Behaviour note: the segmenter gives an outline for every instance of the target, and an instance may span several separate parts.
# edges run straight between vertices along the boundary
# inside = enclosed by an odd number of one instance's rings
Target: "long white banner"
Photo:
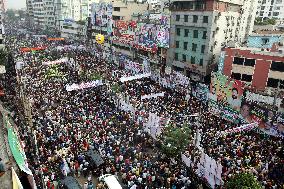
[[[102,80],[94,80],[96,81],[86,82],[88,83],[75,84],[75,83],[71,85],[66,85],[66,89],[67,91],[80,90],[87,88],[96,87],[102,85],[103,85],[103,84]]]
[[[242,131],[248,131],[253,129],[257,127],[259,125],[256,123],[252,123],[248,124],[242,125],[240,127],[232,128],[233,129],[228,129],[224,131],[218,132],[219,135],[225,135],[233,133],[238,133]]]
[[[63,59],[54,60],[56,61],[51,61],[43,62],[42,65],[49,65],[47,66],[51,65],[65,63],[68,61],[68,58],[61,58]]]
[[[160,93],[159,93],[147,95],[141,96],[141,100],[146,99],[152,98],[163,97],[164,96],[164,92]]]
[[[151,75],[151,73],[146,73],[148,74],[139,74],[134,76],[126,77],[122,77],[121,76],[120,81],[123,82],[134,80],[143,78],[148,77],[152,76]]]

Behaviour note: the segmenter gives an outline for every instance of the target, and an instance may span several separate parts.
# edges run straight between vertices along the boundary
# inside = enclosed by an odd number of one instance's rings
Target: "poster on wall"
[[[192,95],[201,101],[202,103],[206,104],[208,100],[209,88],[207,85],[201,83],[197,83],[196,85],[192,87]]]
[[[231,79],[226,76],[219,73],[212,73],[211,80],[209,98],[209,106],[212,112],[222,117],[223,118],[236,123],[240,123],[240,116],[239,116],[241,104],[243,96],[244,88],[244,83],[238,80]]]
[[[157,52],[158,49],[155,38],[156,38],[157,30],[156,26],[153,24],[138,23],[137,26],[135,38],[136,38],[135,43],[135,47],[142,50],[147,51],[149,51],[153,53]]]
[[[114,22],[113,35],[112,39],[113,43],[117,43],[124,44],[129,46],[133,46],[135,38],[135,31],[136,25],[137,27],[136,21],[128,21],[118,20]]]

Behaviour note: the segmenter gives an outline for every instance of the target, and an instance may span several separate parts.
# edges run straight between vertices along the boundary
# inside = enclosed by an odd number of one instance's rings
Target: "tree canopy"
[[[237,189],[235,188],[242,189],[261,189],[261,187],[260,183],[256,180],[252,174],[246,173],[239,173],[241,174],[237,174],[230,178],[226,184],[226,188],[229,189]]]
[[[160,138],[162,145],[162,150],[164,154],[171,158],[179,156],[188,146],[190,142],[191,135],[191,131],[188,126],[185,126],[179,127],[172,125],[168,125],[170,126],[166,126],[165,129]]]

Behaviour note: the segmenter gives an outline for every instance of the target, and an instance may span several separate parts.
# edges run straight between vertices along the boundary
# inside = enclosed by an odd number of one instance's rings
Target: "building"
[[[130,57],[134,57],[134,50],[132,46],[127,43],[122,43],[114,40],[113,43],[110,37],[112,32],[112,28],[111,25],[116,25],[117,21],[127,22],[132,20],[134,15],[141,15],[148,10],[148,4],[144,3],[139,3],[132,1],[105,1],[107,2],[93,3],[91,16],[92,22],[92,35],[93,43],[95,43],[95,36],[98,34],[103,34],[105,37],[105,42],[104,46],[106,51],[110,51],[111,45],[115,51],[115,52],[124,54]],[[131,38],[133,43],[135,33],[133,32],[127,34],[129,39]]]
[[[44,0],[34,0],[32,1],[33,13],[33,19],[34,23],[40,27],[44,28],[45,24],[45,15],[44,4]]]
[[[268,19],[274,18],[278,20],[284,20],[284,0],[271,0],[273,1],[265,0],[258,0],[258,4],[257,9],[256,16],[262,18],[262,20],[265,19],[270,18]]]
[[[78,40],[82,40],[84,39],[86,34],[85,27],[84,23],[76,22],[71,22],[70,24],[64,23],[61,32],[61,37],[68,38],[70,38]]]
[[[283,43],[284,41],[284,32],[273,32],[275,33],[274,35],[272,31],[270,33],[264,34],[253,34],[248,37],[247,43],[247,47],[256,48],[271,49],[273,45],[273,44],[278,43]]]
[[[240,0],[229,1],[225,0],[219,1],[183,1],[174,1],[171,6],[171,29],[170,50],[168,51],[167,64],[177,71],[184,72],[187,76],[196,81],[204,79],[204,76],[209,75],[216,65],[220,52],[220,48],[230,43],[243,43],[252,31],[255,17],[256,4],[255,0],[244,1]]]
[[[28,14],[33,20],[36,24],[40,26],[44,26],[46,28],[55,28],[59,30],[63,29],[63,25],[64,19],[72,19],[75,21],[85,20],[90,16],[91,12],[91,4],[97,0],[26,0],[26,3]]]
[[[250,47],[226,48],[224,50],[225,55],[224,58],[224,64],[220,66],[219,64],[220,70],[225,75],[235,79],[244,81],[247,85],[252,87],[252,89],[260,90],[264,91],[279,90],[284,90],[284,48],[280,46],[281,42],[277,42],[269,49],[263,49]],[[274,40],[273,35],[271,38],[264,36],[268,39]],[[255,45],[258,46],[258,44]]]
[[[0,0],[0,48],[3,48],[4,46],[4,33],[5,35],[4,26],[4,14],[6,10],[6,1],[4,0]]]

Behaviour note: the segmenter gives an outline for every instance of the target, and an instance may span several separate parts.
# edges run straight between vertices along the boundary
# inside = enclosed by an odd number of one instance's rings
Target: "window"
[[[178,61],[178,53],[175,53],[175,60]]]
[[[282,0],[276,0],[276,4],[281,4],[282,2]]]
[[[203,31],[203,34],[202,39],[206,39],[207,37],[207,31]]]
[[[193,23],[197,23],[198,19],[198,16],[197,15],[193,15]]]
[[[268,44],[269,40],[269,38],[264,38],[260,39],[262,40],[262,45]]]
[[[194,38],[198,38],[198,30],[194,30],[193,37]]]
[[[265,8],[265,6],[261,6],[261,10],[264,10]]]
[[[271,68],[272,71],[275,71],[284,72],[284,62],[280,62],[272,61]]]
[[[202,45],[201,48],[201,53],[204,53],[205,51],[205,45]]]
[[[120,7],[114,7],[114,11],[116,11],[120,12]]]
[[[196,52],[197,46],[198,45],[193,43],[192,46],[192,51],[195,52]]]
[[[267,88],[268,87],[278,88],[278,84],[279,80],[278,79],[268,78],[267,84]]]
[[[242,81],[251,82],[252,80],[252,75],[242,74],[242,80],[241,78]]]
[[[189,31],[189,29],[185,29],[184,32],[184,37],[188,37]]]
[[[179,41],[176,41],[176,48],[179,48]]]
[[[234,59],[233,64],[242,65],[243,65],[244,59],[245,58],[234,57]]]
[[[203,16],[203,23],[208,23],[208,16]]]
[[[244,62],[244,63],[245,66],[249,66],[254,67],[255,63],[255,59],[248,59],[246,58]]]
[[[188,22],[188,15],[184,15],[184,22]]]
[[[191,64],[195,64],[195,57],[191,56]]]
[[[186,55],[184,53],[182,56],[183,61],[186,62]]]
[[[241,80],[241,74],[239,73],[232,73],[231,77],[234,79],[239,80]]]
[[[188,42],[184,42],[184,50],[187,50]]]
[[[273,16],[279,16],[279,12],[273,12]]]
[[[179,36],[180,36],[180,28],[176,28],[176,35]]]
[[[203,59],[200,59],[199,65],[202,66],[203,66]]]
[[[176,15],[176,21],[179,21],[180,19],[180,15]]]

